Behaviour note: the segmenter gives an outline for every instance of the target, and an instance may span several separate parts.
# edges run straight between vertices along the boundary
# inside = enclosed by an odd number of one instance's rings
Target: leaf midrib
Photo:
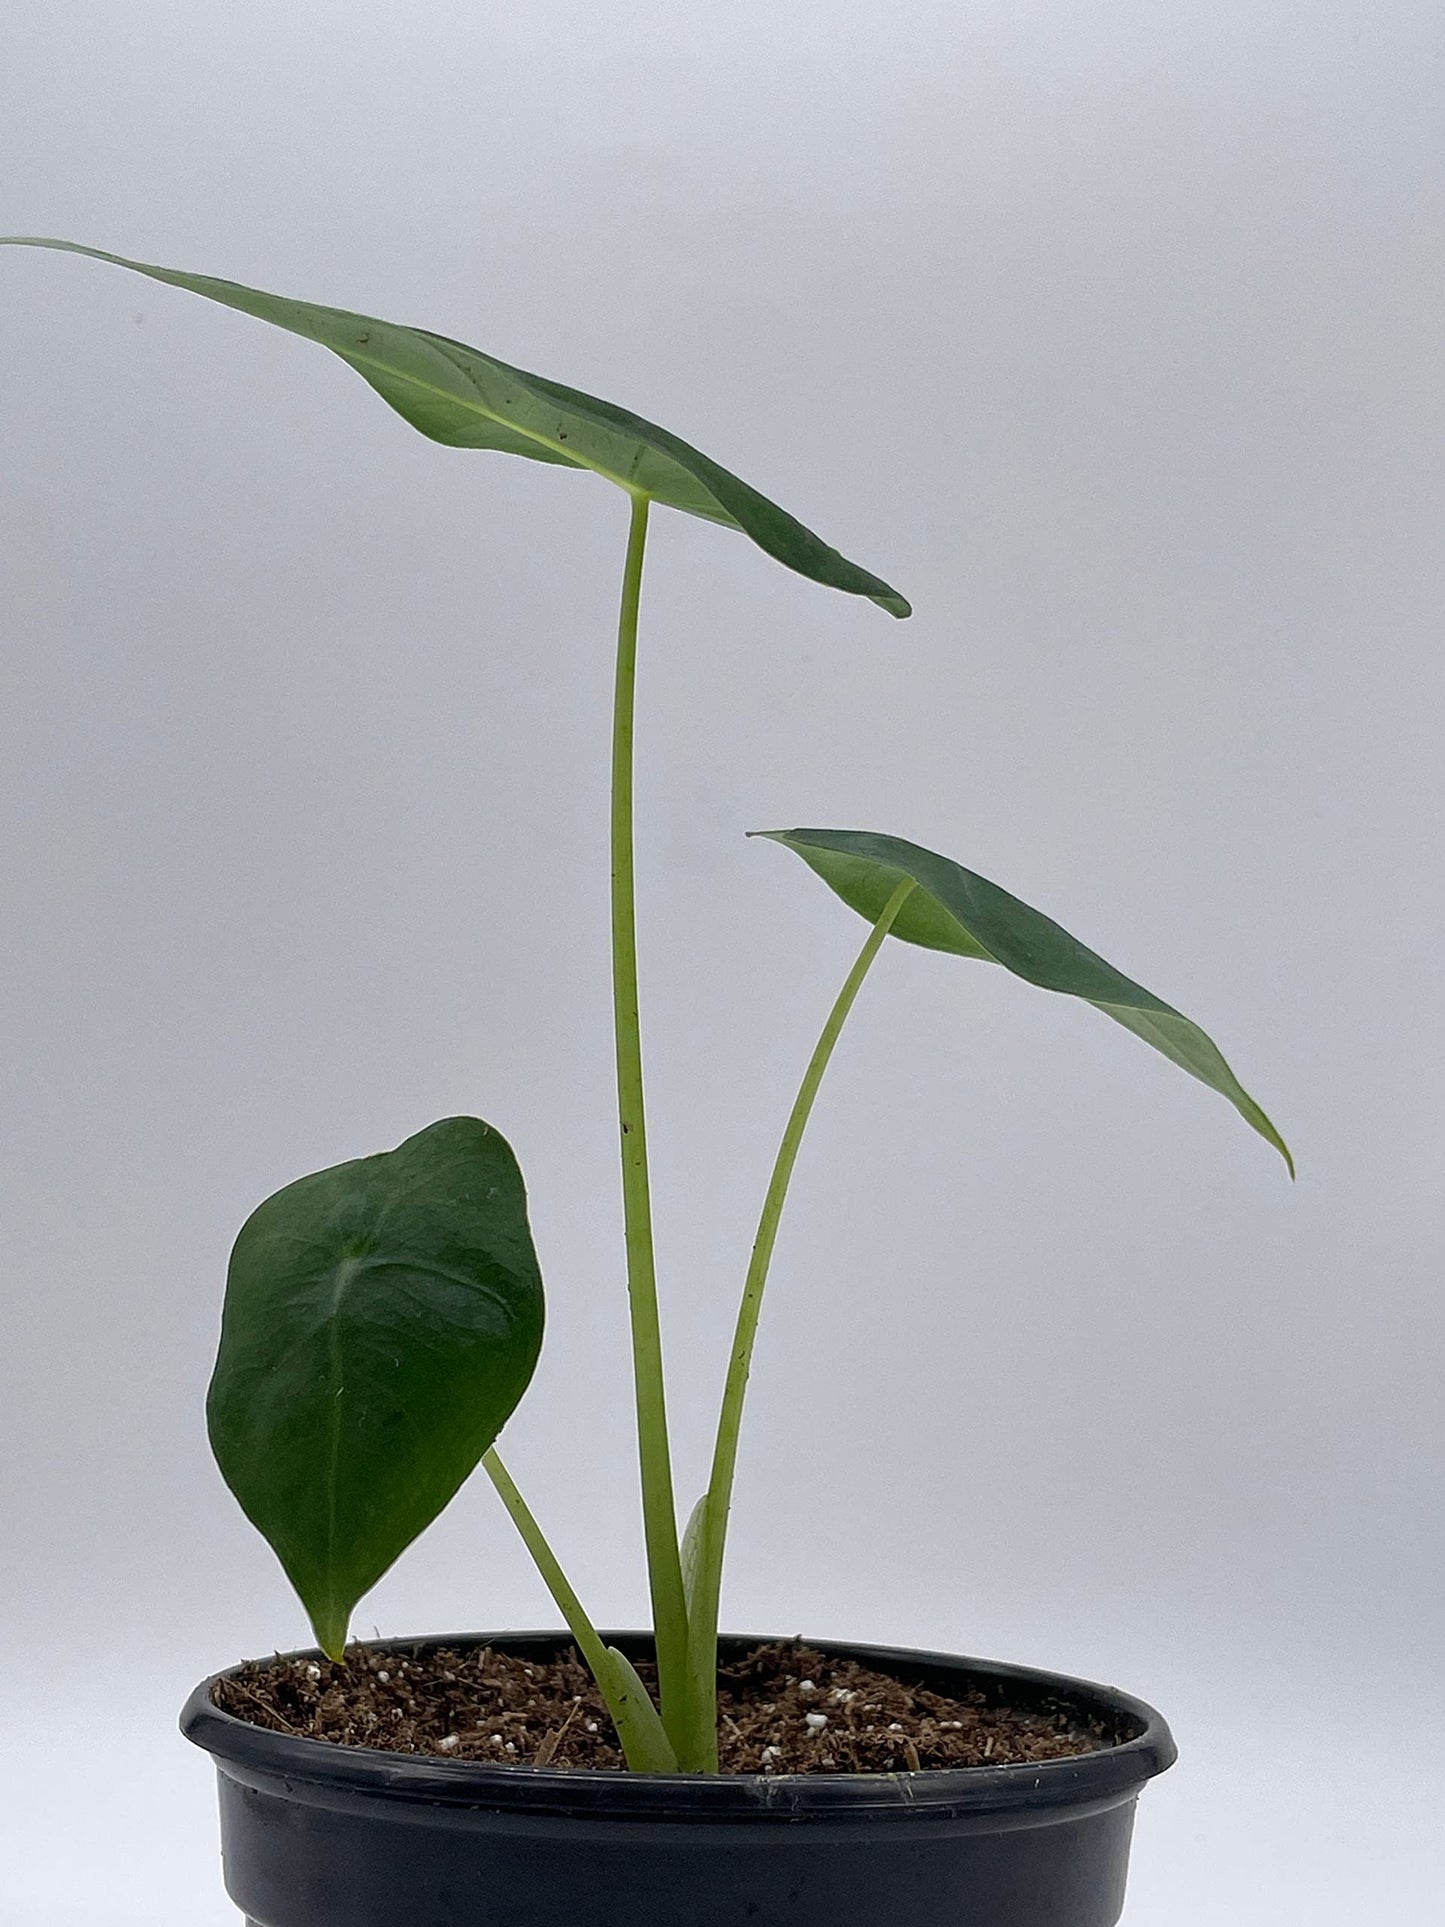
[[[330,1377],[336,1381],[330,1400],[327,1453],[325,1562],[328,1588],[328,1605],[335,1611],[335,1549],[337,1522],[337,1492],[339,1473],[342,1397],[344,1393],[341,1306],[346,1293],[365,1261],[359,1256],[345,1259],[338,1265],[329,1308],[328,1329],[328,1363]]]
[[[340,358],[380,370],[428,395],[468,409],[482,419],[512,430],[532,442],[559,454],[572,465],[598,474],[634,497],[648,494],[601,464],[582,459],[572,451],[562,448],[554,441],[488,408],[476,397],[458,396],[451,390],[443,389],[374,356],[353,352],[349,347]],[[443,358],[471,385],[472,378],[466,368],[451,355],[443,353]],[[416,334],[442,353],[442,339],[415,329]],[[536,398],[535,391],[528,387],[528,394]],[[508,369],[520,377],[522,371]]]
[[[415,1261],[407,1262],[373,1252],[346,1257],[337,1264],[328,1302],[328,1381],[332,1386],[325,1455],[326,1473],[325,1565],[329,1584],[334,1583],[334,1576],[343,1397],[345,1391],[342,1306],[350,1288],[364,1272],[395,1266],[407,1271],[419,1269]],[[514,1310],[504,1294],[460,1269],[428,1261],[425,1270],[476,1292],[488,1300],[505,1323],[511,1322]]]

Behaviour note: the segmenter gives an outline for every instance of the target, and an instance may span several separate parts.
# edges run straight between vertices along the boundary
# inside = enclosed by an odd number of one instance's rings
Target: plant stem
[[[687,1619],[681,1569],[667,1421],[651,1215],[638,1001],[633,830],[633,740],[638,619],[649,497],[634,494],[619,617],[613,727],[611,807],[611,906],[615,1040],[627,1269],[643,1511],[663,1723],[680,1759],[689,1725]]]
[[[604,1689],[608,1670],[605,1645],[567,1579],[536,1520],[493,1447],[483,1457],[482,1464],[502,1500],[593,1675]]]
[[[609,1710],[630,1769],[676,1771],[676,1760],[642,1684],[619,1657],[607,1648],[581,1604],[539,1526],[494,1448],[483,1455],[483,1464],[573,1636]]]
[[[709,1487],[705,1499],[690,1606],[689,1655],[694,1730],[700,1739],[705,1728],[709,1737],[712,1769],[716,1768],[716,1654],[722,1570],[742,1415],[765,1286],[791,1177],[811,1111],[838,1038],[869,969],[915,882],[906,877],[890,896],[863,945],[826,1020],[790,1112],[764,1200],[741,1301],[723,1397]]]

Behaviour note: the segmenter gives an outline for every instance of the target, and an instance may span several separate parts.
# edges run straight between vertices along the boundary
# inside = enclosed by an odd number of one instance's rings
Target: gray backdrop
[[[1297,1149],[1299,1185],[1223,1104],[1086,1009],[897,945],[870,981],[822,1099],[777,1257],[744,1449],[726,1619],[735,1626],[938,1644],[1115,1678],[1167,1709],[1184,1759],[1144,1800],[1129,1921],[1140,1927],[1421,1919],[1438,1887],[1442,1212],[1441,293],[1445,31],[1435,4],[1018,0],[524,6],[10,1],[0,82],[0,228],[62,235],[436,328],[635,407],[698,442],[916,598],[911,624],[793,578],[740,538],[659,512],[648,573],[640,708],[641,908],[660,1247],[682,1498],[698,1490],[751,1223],[794,1081],[862,930],[795,860],[743,831],[808,821],[896,831],[949,852],[1041,906],[1212,1031]],[[10,1926],[221,1927],[208,1765],[173,1736],[174,1708],[203,1671],[305,1637],[300,1610],[208,1463],[201,1410],[230,1238],[268,1190],[465,1108],[505,1128],[527,1170],[552,1311],[546,1355],[507,1452],[597,1617],[635,1623],[645,1606],[628,1416],[605,974],[606,701],[625,503],[593,478],[429,446],[317,349],[99,265],[0,254],[0,846],[3,850],[5,1720],[1,1915]],[[475,1483],[361,1608],[363,1632],[552,1623],[552,1610],[487,1487]]]

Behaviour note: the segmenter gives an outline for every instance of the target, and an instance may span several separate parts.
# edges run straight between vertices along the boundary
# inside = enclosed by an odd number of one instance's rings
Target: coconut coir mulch
[[[448,1759],[561,1768],[622,1768],[625,1763],[603,1701],[574,1648],[547,1662],[486,1649],[440,1649],[413,1656],[354,1647],[343,1664],[289,1657],[248,1663],[215,1688],[215,1702],[230,1714],[274,1730],[340,1744]],[[979,1688],[953,1699],[790,1641],[762,1645],[719,1670],[720,1770],[735,1774],[889,1772],[1034,1762],[1085,1753],[1115,1743],[1120,1736],[1066,1701],[1011,1708]],[[651,1689],[656,1670],[640,1663],[637,1670]]]

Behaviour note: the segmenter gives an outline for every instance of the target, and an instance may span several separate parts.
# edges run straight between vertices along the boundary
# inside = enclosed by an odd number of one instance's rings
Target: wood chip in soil
[[[248,1663],[217,1684],[214,1699],[223,1710],[254,1724],[306,1738],[407,1754],[563,1769],[618,1769],[626,1765],[604,1705],[575,1648],[545,1660],[484,1647],[385,1652],[359,1645],[348,1649],[346,1662],[284,1657]],[[721,1771],[732,1774],[897,1772],[1037,1762],[1094,1751],[1126,1737],[1083,1709],[1060,1700],[1011,1705],[981,1687],[950,1697],[790,1641],[765,1644],[720,1668],[719,1695]],[[655,1686],[655,1668],[641,1662],[637,1669],[650,1689]]]

